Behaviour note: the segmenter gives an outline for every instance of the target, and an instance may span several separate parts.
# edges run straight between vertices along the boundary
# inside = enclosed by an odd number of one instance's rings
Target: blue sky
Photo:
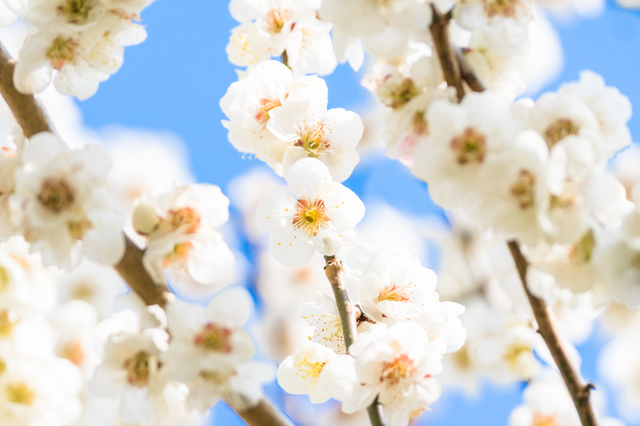
[[[228,63],[225,52],[229,31],[235,24],[227,10],[227,1],[184,0],[178,1],[158,0],[143,13],[144,24],[148,26],[149,39],[141,45],[127,49],[123,68],[100,87],[95,96],[79,104],[88,126],[98,128],[113,124],[175,133],[187,143],[192,169],[199,181],[215,183],[224,188],[234,176],[259,165],[259,161],[245,159],[227,142],[226,131],[220,124],[223,115],[217,104],[231,82],[236,80],[234,68]],[[554,90],[561,82],[576,80],[581,69],[591,69],[603,75],[609,85],[617,86],[635,105],[640,105],[640,85],[638,81],[638,66],[640,62],[640,15],[608,4],[604,14],[594,19],[552,20],[561,38],[565,57],[565,67],[559,78],[549,84],[547,90]],[[367,201],[378,198],[409,212],[425,214],[435,211],[428,197],[425,185],[414,179],[408,170],[396,162],[381,158],[360,167],[346,183]],[[521,383],[503,387],[486,382],[482,388],[484,396],[470,399],[456,393],[446,393],[433,412],[422,416],[423,424],[437,426],[504,425],[512,408],[520,402]],[[331,106],[362,111],[371,97],[359,84],[360,77],[347,66],[341,66],[327,80]],[[604,339],[597,333],[581,350],[584,360],[583,372],[588,379],[597,380],[595,368],[598,348]],[[223,408],[218,408],[215,413],[217,424],[234,425],[233,415]],[[629,124],[633,135],[640,135],[640,118],[634,117]]]

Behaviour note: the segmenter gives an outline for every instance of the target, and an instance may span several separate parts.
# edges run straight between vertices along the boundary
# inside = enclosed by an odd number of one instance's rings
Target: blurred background
[[[228,62],[225,51],[230,29],[237,24],[229,15],[226,1],[183,0],[179,1],[158,0],[142,14],[149,34],[146,43],[127,49],[123,68],[102,85],[97,94],[85,102],[67,100],[64,110],[50,111],[61,133],[68,138],[97,138],[111,145],[117,167],[127,161],[163,170],[165,160],[175,180],[217,183],[232,199],[232,218],[226,238],[244,260],[239,282],[250,288],[258,304],[252,330],[265,359],[281,360],[288,343],[267,340],[291,327],[267,316],[265,305],[271,299],[289,298],[285,293],[293,290],[281,282],[291,280],[291,272],[260,258],[264,253],[256,243],[250,223],[244,223],[243,214],[251,209],[262,190],[254,185],[258,181],[267,188],[280,180],[259,161],[239,154],[227,141],[227,133],[220,123],[224,117],[217,103],[237,77],[234,67]],[[550,1],[538,3],[537,20],[532,31],[532,51],[523,68],[528,87],[524,96],[536,98],[542,92],[555,89],[563,82],[578,80],[579,70],[590,69],[602,75],[608,85],[617,87],[636,105],[640,105],[640,13],[621,8],[612,1],[594,0]],[[428,238],[431,231],[447,226],[447,217],[429,198],[426,185],[415,178],[405,166],[384,156],[381,142],[377,140],[372,96],[358,83],[368,67],[366,63],[357,74],[347,65],[341,65],[326,79],[329,89],[329,106],[354,110],[364,117],[366,132],[361,162],[345,185],[354,190],[364,201],[369,211],[361,227],[362,238],[374,245],[411,250],[433,269],[439,270],[439,250]],[[436,426],[506,425],[511,410],[520,403],[524,383],[497,384],[489,379],[479,378],[474,392],[458,388],[446,388],[440,401],[415,424]],[[266,388],[272,400],[291,414],[297,424],[368,424],[363,417],[348,420],[317,413],[334,412],[335,404],[330,402],[321,407],[313,407],[306,397],[285,396],[275,383]],[[598,375],[599,352],[611,337],[602,325],[596,324],[588,338],[577,346],[583,358],[582,372],[586,379],[594,382],[604,397],[609,415],[620,416],[615,394]],[[211,412],[210,423],[230,426],[243,423],[221,402]],[[146,142],[162,147],[147,155],[144,150],[134,154],[133,148]],[[634,117],[629,124],[632,134],[640,136],[640,118]],[[5,36],[19,38],[20,29],[12,28]],[[628,425],[640,425],[631,418],[623,418]],[[269,266],[258,275],[257,264]],[[305,272],[322,276],[321,265],[318,270]],[[291,307],[291,317],[297,316],[297,307]]]

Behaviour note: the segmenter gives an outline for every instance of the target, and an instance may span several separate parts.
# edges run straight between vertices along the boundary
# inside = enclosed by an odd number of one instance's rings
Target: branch
[[[49,131],[53,132],[53,127],[40,104],[33,95],[23,94],[17,91],[13,83],[13,76],[16,62],[12,58],[4,46],[0,42],[0,93],[12,111],[17,122],[22,129],[24,135],[28,138],[42,131]]]
[[[477,76],[465,57],[463,51],[455,46],[452,46],[455,52],[462,78],[469,86],[474,92],[482,92],[486,89],[483,83],[478,76]]]
[[[590,401],[590,391],[595,386],[590,383],[583,385],[578,373],[571,364],[560,342],[545,302],[532,294],[529,290],[526,280],[526,274],[528,263],[521,252],[518,242],[509,240],[508,245],[517,268],[525,292],[528,298],[538,325],[538,331],[547,345],[568,389],[578,413],[583,426],[598,426]],[[450,13],[442,17],[432,3],[433,21],[430,28],[447,83],[457,88],[459,101],[464,95],[461,86],[461,75],[473,90],[478,92],[485,91],[484,87],[462,54],[448,42],[446,31],[450,17]],[[456,53],[452,63],[454,48]]]
[[[451,12],[444,15],[440,14],[435,5],[431,4],[433,19],[429,29],[431,33],[435,48],[437,52],[444,75],[448,86],[456,88],[458,100],[460,101],[464,96],[464,89],[462,83],[460,68],[453,49],[449,41],[448,34],[449,23],[451,19]]]
[[[28,95],[18,92],[13,83],[13,77],[15,62],[2,44],[0,42],[0,93],[10,108],[15,118],[27,138],[43,131],[55,132],[43,108],[33,95]],[[148,305],[157,304],[163,307],[173,296],[165,285],[159,285],[154,282],[142,264],[143,251],[125,235],[126,241],[126,248],[124,256],[114,268],[121,276],[132,290],[140,296]],[[247,410],[236,413],[250,426],[292,426],[291,422],[276,409],[267,399],[263,398],[257,405]]]
[[[348,295],[343,280],[343,269],[342,262],[334,256],[325,256],[325,272],[333,291],[341,323],[346,350],[354,343],[357,333],[357,326],[358,320],[361,315],[360,309],[349,301]],[[381,407],[377,399],[366,409],[372,426],[385,426],[382,420]]]
[[[591,382],[585,385],[571,364],[556,332],[546,305],[545,301],[533,295],[529,290],[526,279],[526,274],[528,263],[521,251],[518,242],[509,240],[508,245],[515,263],[525,292],[528,298],[538,325],[538,332],[542,336],[550,351],[555,362],[559,369],[576,408],[583,426],[596,426],[597,422],[590,401],[590,390],[595,388]]]

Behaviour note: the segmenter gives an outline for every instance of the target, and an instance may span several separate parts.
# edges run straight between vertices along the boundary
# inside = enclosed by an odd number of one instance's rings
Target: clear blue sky
[[[150,37],[141,45],[127,49],[123,68],[100,87],[97,94],[89,100],[79,103],[88,126],[98,128],[111,124],[174,132],[187,143],[192,168],[199,181],[215,183],[224,188],[233,177],[257,165],[258,160],[243,160],[227,141],[226,131],[220,124],[223,115],[218,106],[219,100],[236,77],[233,67],[228,63],[225,52],[229,31],[235,24],[228,12],[226,0],[158,0],[142,14]],[[591,69],[603,75],[608,84],[616,86],[629,97],[634,105],[640,105],[640,85],[638,81],[640,61],[640,14],[619,9],[611,3],[599,18],[554,23],[560,35],[565,53],[565,67],[560,77],[545,89],[553,90],[562,82],[577,79],[580,69]],[[486,383],[482,398],[470,400],[458,394],[446,393],[433,412],[422,416],[423,424],[434,426],[504,425],[513,406],[519,404],[521,384],[503,387]],[[423,184],[416,181],[404,167],[393,161],[381,159],[357,170],[347,184],[365,200],[380,197],[400,209],[423,214],[435,211]],[[370,97],[359,83],[359,76],[346,66],[340,66],[334,74],[327,78],[331,106],[359,110]],[[595,366],[597,355],[595,348],[603,343],[596,336],[581,350],[584,360],[583,371],[587,379],[597,381]],[[228,410],[218,407],[214,413],[218,424],[231,426],[236,424]],[[640,133],[640,118],[634,117],[629,125],[636,139]]]

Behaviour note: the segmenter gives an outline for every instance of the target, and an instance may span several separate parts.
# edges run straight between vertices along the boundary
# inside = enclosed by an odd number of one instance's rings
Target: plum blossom
[[[288,65],[297,76],[313,73],[324,75],[332,73],[337,64],[330,35],[331,23],[317,20],[316,13],[320,6],[319,0],[304,0],[300,1],[286,0],[261,0],[257,1],[239,0],[232,0],[229,6],[231,14],[241,25],[233,29],[227,52],[231,62],[239,66],[253,66],[274,56],[287,55]]]
[[[291,95],[282,107],[275,109],[270,113],[270,118],[267,127],[278,139],[289,146],[284,150],[283,163],[283,171],[285,178],[293,165],[301,158],[316,158],[326,165],[332,178],[336,182],[342,182],[348,178],[358,162],[359,157],[355,149],[363,134],[364,127],[358,114],[338,108],[328,110],[315,107],[312,102],[299,96],[301,92]]]
[[[11,0],[10,4],[12,9],[27,22],[34,24],[38,31],[30,35],[21,51],[14,75],[14,83],[17,89],[24,93],[40,93],[53,81],[58,91],[64,94],[74,95],[80,99],[87,99],[97,92],[99,83],[106,80],[122,66],[124,47],[138,44],[146,40],[146,29],[135,21],[140,21],[139,13],[154,0],[116,0],[104,2],[63,0],[54,2],[41,0]]]
[[[169,378],[185,382],[190,391],[187,404],[204,413],[220,399],[224,398],[236,409],[244,410],[256,404],[261,396],[261,383],[273,380],[273,369],[268,365],[249,360],[255,351],[251,338],[242,328],[250,316],[253,304],[248,293],[241,288],[226,291],[215,296],[205,309],[179,301],[174,301],[167,306],[167,316],[172,339],[167,352],[161,357],[167,366],[167,373]]]
[[[517,131],[509,103],[498,94],[487,91],[482,93],[468,93],[459,105],[445,100],[434,100],[427,113],[427,122],[429,126],[429,136],[418,147],[414,153],[414,173],[428,183],[431,196],[440,205],[447,208],[453,208],[461,205],[467,193],[481,185],[482,181],[478,178],[481,171],[493,155],[508,148]]]
[[[310,108],[317,108],[326,110],[328,99],[328,91],[325,81],[314,76],[302,77],[294,77],[289,68],[277,61],[267,61],[258,65],[244,78],[232,84],[220,102],[220,107],[230,121],[223,121],[223,125],[229,130],[228,138],[232,145],[241,152],[252,154],[280,172],[285,150],[290,144],[281,142],[266,128],[272,113],[280,107],[286,104],[287,100],[291,94],[300,91],[303,98],[307,100]]]
[[[325,256],[335,255],[343,246],[353,244],[355,237],[354,226],[364,217],[364,205],[352,191],[333,181],[325,164],[314,158],[303,158],[296,162],[291,168],[287,176],[288,187],[278,187],[270,194],[263,197],[258,206],[258,219],[262,227],[271,233],[269,240],[270,250],[274,257],[286,266],[293,267],[300,266],[310,260],[316,250]]]
[[[420,414],[439,398],[441,391],[440,385],[432,375],[440,372],[442,368],[441,356],[429,342],[429,337],[423,329],[412,323],[407,321],[397,323],[390,327],[382,323],[372,325],[369,331],[359,335],[358,339],[349,349],[350,355],[341,355],[327,362],[320,375],[319,380],[325,391],[341,402],[343,412],[350,413],[366,408],[376,399],[384,406],[394,405],[390,425],[395,426],[407,426],[410,419]]]
[[[10,200],[13,221],[24,230],[26,240],[32,243],[32,251],[40,251],[44,266],[55,265],[67,268],[74,266],[80,261],[82,254],[103,265],[112,265],[119,261],[124,252],[125,246],[121,219],[115,212],[106,187],[106,177],[110,162],[103,149],[98,145],[90,144],[79,150],[72,151],[56,136],[46,131],[32,137],[22,156],[22,164],[15,172],[15,188]]]
[[[287,393],[294,394],[307,394],[312,403],[320,403],[324,402],[330,398],[330,394],[323,390],[319,380],[320,375],[324,367],[330,360],[335,359],[338,355],[332,350],[320,344],[310,342],[302,345],[291,355],[284,360],[278,368],[277,373],[278,383]]]
[[[153,195],[148,195],[138,202],[133,215],[133,227],[139,233],[147,236],[148,244],[143,259],[143,263],[156,282],[164,282],[163,271],[167,271],[171,278],[171,282],[183,293],[197,296],[215,291],[221,285],[226,284],[233,271],[234,257],[217,229],[228,220],[228,212],[229,200],[217,186],[209,184],[191,184],[178,187]]]

